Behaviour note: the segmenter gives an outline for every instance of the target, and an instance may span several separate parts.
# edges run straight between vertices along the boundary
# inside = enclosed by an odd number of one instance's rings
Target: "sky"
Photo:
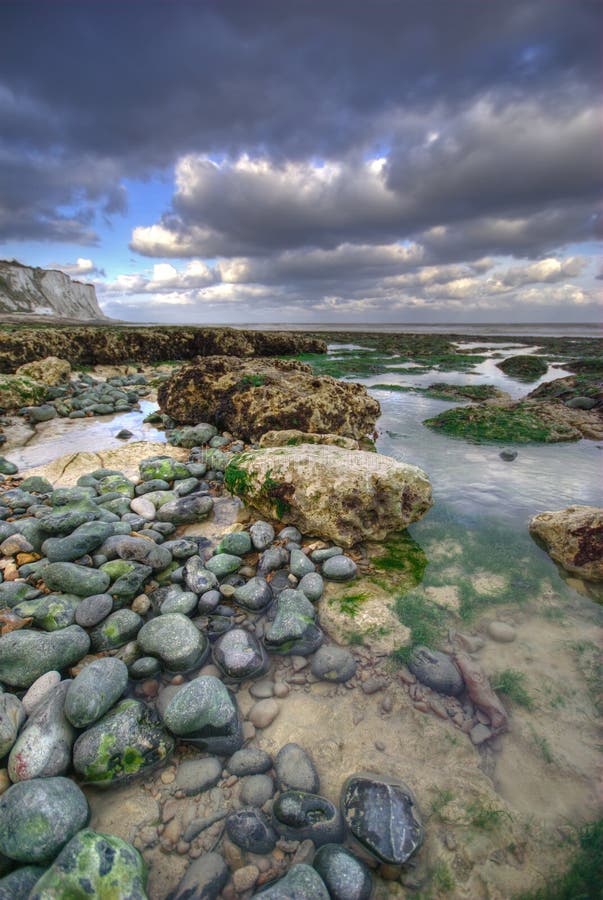
[[[603,4],[597,0],[193,0],[3,0],[0,4],[0,257],[63,270],[76,279],[94,283],[104,314],[124,320],[166,323],[516,323],[600,321],[600,254],[603,121],[600,101]]]

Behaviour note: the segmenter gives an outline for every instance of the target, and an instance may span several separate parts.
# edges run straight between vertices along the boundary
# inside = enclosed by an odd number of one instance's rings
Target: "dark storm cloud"
[[[318,157],[345,161],[384,146],[392,150],[387,184],[400,196],[408,193],[407,154],[417,143],[417,128],[429,117],[433,127],[460,118],[485,95],[508,111],[534,97],[543,119],[566,121],[569,95],[584,110],[597,89],[601,5],[590,1],[509,0],[505,3],[377,0],[331,0],[274,0],[193,2],[24,2],[0,4],[3,44],[0,77],[0,106],[5,157],[21,160],[23,170],[1,215],[8,224],[13,212],[18,237],[68,237],[94,239],[83,223],[89,205],[110,215],[124,208],[121,178],[148,176],[155,168],[170,166],[186,154],[225,154],[236,160],[243,152],[282,163]],[[480,161],[475,184],[461,163],[475,134],[468,123],[454,133],[457,149],[431,147],[432,164],[454,167],[468,199],[441,184],[441,198],[456,219],[463,219],[471,198],[485,214],[492,199],[497,212],[518,206],[481,189],[505,158],[492,152]],[[559,165],[546,162],[544,174],[530,168],[529,202],[540,203]],[[379,220],[358,230],[357,240],[393,237],[398,225]],[[571,182],[562,166],[565,198],[588,191],[590,165]],[[494,121],[484,143],[510,142]],[[414,203],[434,204],[436,189],[423,186]],[[335,225],[324,243],[332,245],[351,234]],[[216,232],[238,242],[233,223],[223,222]],[[291,247],[307,240],[303,224],[290,237]],[[100,170],[99,185],[93,188],[81,158],[90,171]],[[234,252],[249,248],[249,239],[242,233]],[[69,216],[60,208],[77,204],[77,213]],[[50,178],[42,178],[45,161],[51,160]],[[423,163],[425,176],[434,173],[428,159]],[[511,178],[513,166],[509,161],[504,177]],[[522,190],[515,178],[512,195]],[[260,235],[259,245],[271,243]]]

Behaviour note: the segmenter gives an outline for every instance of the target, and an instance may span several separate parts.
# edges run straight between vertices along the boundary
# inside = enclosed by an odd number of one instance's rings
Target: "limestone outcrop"
[[[16,372],[17,375],[24,376],[40,383],[50,386],[55,386],[69,382],[71,373],[71,367],[68,361],[52,356],[43,359],[23,365]]]
[[[380,412],[379,403],[371,397],[364,386],[314,374],[309,366],[298,361],[261,358],[246,359],[213,355],[181,369],[159,388],[158,399],[161,409],[179,423],[211,422],[221,430],[227,430],[244,439],[254,441],[267,431],[293,429],[314,433],[333,433],[353,438],[360,438],[372,432]]]
[[[547,511],[534,516],[529,522],[530,533],[542,542],[550,556],[565,569],[589,581],[603,582],[603,509],[589,506],[574,506],[558,511]]]
[[[75,281],[61,271],[30,267],[17,262],[0,260],[0,312],[20,315],[55,316],[59,318],[72,318],[86,320],[101,320],[106,318],[99,307],[94,286]]]
[[[334,446],[302,444],[298,446],[254,450],[238,455],[225,469],[225,481],[229,490],[240,497],[246,505],[265,517],[297,526],[303,533],[334,541],[343,546],[349,547],[363,540],[383,540],[389,533],[403,529],[424,515],[432,505],[431,486],[427,475],[417,467],[399,462],[388,456],[358,450],[348,451]]]

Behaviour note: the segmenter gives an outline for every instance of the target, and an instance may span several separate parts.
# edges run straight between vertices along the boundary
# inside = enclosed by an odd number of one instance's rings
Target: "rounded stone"
[[[146,623],[138,632],[137,641],[144,654],[159,658],[164,666],[171,671],[187,671],[201,666],[209,653],[209,643],[207,639],[188,618],[180,613],[169,613],[160,616]]]
[[[280,707],[276,700],[270,698],[260,700],[253,705],[250,710],[247,717],[254,727],[262,729],[268,727],[274,720],[280,711]]]
[[[216,785],[222,776],[222,765],[219,759],[210,756],[202,759],[191,759],[180,762],[173,785],[173,790],[181,790],[189,797],[205,791]]]
[[[211,752],[222,755],[230,754],[239,749],[242,743],[242,732],[239,712],[234,699],[223,683],[216,676],[207,675],[196,678],[179,689],[168,700],[162,714],[165,725],[174,734],[183,739],[194,742]]]
[[[490,637],[497,642],[504,643],[513,642],[516,638],[516,630],[510,625],[504,622],[496,621],[492,621],[487,625],[487,630]]]
[[[246,747],[233,754],[226,764],[227,771],[231,774],[239,777],[243,776],[266,773],[271,769],[273,764],[272,759],[269,754],[265,751],[255,747]]]
[[[240,800],[244,806],[262,807],[274,795],[275,789],[274,783],[272,777],[266,773],[246,776],[241,783]]]
[[[499,453],[499,457],[504,461],[512,461],[516,459],[518,455],[517,451],[509,449],[504,449]]]
[[[44,567],[41,572],[41,576],[47,587],[51,590],[74,594],[84,597],[105,592],[110,583],[110,576],[106,573],[98,570],[68,562],[54,562]]]
[[[325,844],[318,849],[314,857],[313,866],[324,882],[329,892],[331,900],[370,900],[372,889],[372,876],[367,866],[350,851],[345,847],[338,844]]]
[[[294,743],[290,743],[282,747],[275,759],[274,766],[280,790],[296,790],[314,794],[318,792],[320,787],[318,774],[310,757],[300,746]]]
[[[300,579],[306,575],[315,572],[315,565],[301,549],[292,548],[290,554],[289,566],[291,573]]]
[[[341,796],[341,808],[346,823],[352,835],[369,854],[383,863],[396,866],[404,864],[423,842],[424,833],[413,793],[404,782],[378,775],[366,773],[352,776],[344,784]]]
[[[42,675],[51,670],[61,670],[72,665],[88,652],[90,645],[90,639],[87,633],[76,624],[60,630],[49,633],[26,629],[12,632],[3,636],[0,642],[0,680],[13,687],[27,688]]]
[[[226,819],[226,831],[231,841],[243,849],[256,854],[266,854],[271,852],[276,845],[277,835],[266,816],[256,808],[247,808],[230,814]]]
[[[218,581],[215,575],[206,568],[201,558],[197,555],[187,559],[183,570],[184,582],[188,590],[200,595],[217,587]]]
[[[321,575],[315,572],[311,572],[303,576],[296,587],[312,602],[316,602],[321,599],[324,589],[324,583]]]
[[[112,613],[90,632],[91,648],[96,652],[115,649],[123,646],[136,637],[142,627],[143,621],[138,614],[129,609],[119,609]]]
[[[229,870],[221,854],[212,851],[192,860],[180,882],[174,894],[174,900],[192,900],[192,898],[203,898],[203,900],[218,900],[229,878]]]
[[[236,588],[233,597],[234,601],[245,610],[253,612],[264,610],[269,606],[273,599],[273,593],[270,584],[262,577],[253,577],[245,584]]]
[[[213,657],[216,664],[228,677],[238,680],[258,677],[268,670],[269,662],[266,652],[253,633],[241,628],[234,628],[217,639],[213,647]]]
[[[240,557],[248,553],[252,550],[252,542],[250,534],[245,531],[226,533],[221,539],[217,549],[219,553],[233,554]]]
[[[131,678],[138,680],[152,678],[161,671],[161,666],[159,660],[154,657],[145,656],[133,661],[129,668],[129,674]]]
[[[356,660],[349,650],[333,645],[323,646],[312,656],[311,669],[313,675],[320,680],[337,683],[342,683],[348,681],[356,674]]]
[[[464,690],[464,682],[461,674],[457,666],[449,655],[423,646],[418,646],[413,649],[407,666],[420,682],[436,691],[447,695],[458,696]]]
[[[30,715],[40,701],[47,695],[49,691],[61,681],[61,676],[59,672],[55,670],[51,670],[40,676],[31,686],[23,697],[22,701],[24,709],[27,715]]]
[[[81,789],[72,780],[62,777],[49,778],[35,778],[15,784],[0,796],[0,852],[11,859],[24,863],[41,863],[51,861],[70,839],[87,824],[89,814],[88,803]]]
[[[249,531],[253,547],[258,551],[264,551],[272,542],[274,540],[275,534],[273,527],[267,522],[259,520],[252,525]]]
[[[342,815],[336,807],[327,799],[314,794],[300,791],[283,791],[274,803],[272,811],[274,824],[279,834],[289,840],[312,840],[315,846],[327,843],[341,843],[344,838],[344,827]]]
[[[331,900],[328,891],[319,874],[310,866],[304,863],[291,866],[286,875],[255,895],[263,900],[306,900]]]
[[[219,579],[223,578],[237,571],[241,566],[243,562],[241,558],[232,554],[226,553],[218,553],[207,561],[205,565],[206,569],[211,572]]]
[[[106,657],[94,661],[85,667],[70,685],[65,700],[65,716],[77,728],[83,729],[96,721],[109,710],[125,691],[128,679],[128,672],[126,664],[115,657]]]
[[[54,687],[45,695],[43,703],[38,704],[28,718],[11,751],[8,762],[8,771],[12,782],[63,775],[70,766],[72,746],[75,738],[75,731],[65,716],[64,711],[66,694],[72,682],[66,679]]]
[[[0,693],[0,759],[9,752],[16,741],[19,730],[26,718],[26,712],[21,701],[14,694],[6,693]]]
[[[75,620],[78,625],[85,628],[91,628],[95,626],[105,619],[111,612],[113,608],[113,599],[109,593],[90,595],[81,601],[75,611]]]
[[[343,582],[351,580],[357,576],[357,566],[351,558],[344,555],[338,555],[329,558],[323,562],[322,573],[323,577],[329,580],[339,582]]]

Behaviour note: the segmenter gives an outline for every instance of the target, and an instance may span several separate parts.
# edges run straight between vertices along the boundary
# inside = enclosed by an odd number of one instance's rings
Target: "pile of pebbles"
[[[0,486],[0,741],[0,857],[0,897],[63,895],[73,888],[74,871],[86,881],[86,893],[109,895],[114,883],[131,898],[144,898],[144,866],[138,849],[119,839],[89,830],[87,801],[78,784],[109,788],[160,769],[162,785],[174,751],[186,756],[174,774],[174,801],[222,786],[226,812],[216,820],[191,818],[184,832],[175,834],[164,803],[162,825],[151,837],[190,856],[192,863],[174,897],[188,897],[191,886],[203,897],[249,896],[259,887],[264,897],[369,897],[371,865],[402,866],[421,844],[423,832],[412,793],[406,785],[376,774],[352,776],[343,788],[340,810],[322,795],[313,762],[301,747],[286,745],[274,759],[247,744],[274,720],[291,687],[268,673],[290,661],[292,686],[318,680],[344,685],[357,682],[357,658],[348,649],[327,645],[315,611],[326,581],[347,582],[357,576],[356,562],[340,548],[306,540],[292,525],[276,532],[268,521],[236,526],[217,541],[182,534],[181,527],[198,523],[211,513],[230,454],[220,449],[230,442],[214,433],[210,451],[193,445],[187,463],[160,456],[142,460],[136,482],[117,470],[99,469],[81,477],[73,488],[56,488],[37,475],[20,481],[8,462],[0,462],[5,479]],[[244,720],[236,694],[248,682],[255,703]],[[202,840],[216,826],[222,854]],[[139,848],[150,847],[141,829]],[[342,844],[352,841],[354,854]]]

